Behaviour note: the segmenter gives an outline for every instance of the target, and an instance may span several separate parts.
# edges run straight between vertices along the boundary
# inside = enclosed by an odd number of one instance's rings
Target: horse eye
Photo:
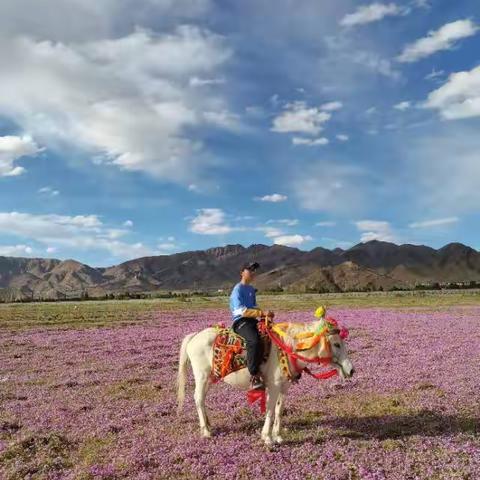
[[[336,348],[340,348],[340,344],[338,343],[334,343],[334,345]]]

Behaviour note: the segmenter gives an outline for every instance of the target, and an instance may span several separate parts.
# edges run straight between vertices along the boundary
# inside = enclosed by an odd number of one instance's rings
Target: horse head
[[[325,359],[324,363],[329,364],[334,367],[342,378],[351,378],[355,371],[351,361],[348,356],[346,345],[344,340],[348,337],[348,331],[345,327],[341,327],[335,319],[326,316],[326,311],[325,307],[319,307],[314,315],[320,320],[315,321],[311,330],[307,333],[296,335],[302,339],[297,343],[296,348],[311,358],[316,358]]]
[[[351,378],[355,371],[352,363],[348,356],[346,345],[344,340],[347,338],[348,332],[343,328],[333,327],[335,328],[329,328],[326,334],[327,341],[329,342],[331,355],[331,365],[335,367],[342,378]]]

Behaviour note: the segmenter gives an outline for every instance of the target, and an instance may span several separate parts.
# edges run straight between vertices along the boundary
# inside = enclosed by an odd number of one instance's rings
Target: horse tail
[[[187,370],[188,356],[186,351],[188,343],[195,334],[195,332],[184,337],[181,345],[179,357],[179,364],[177,378],[177,414],[179,414],[183,406],[185,397],[185,390]]]

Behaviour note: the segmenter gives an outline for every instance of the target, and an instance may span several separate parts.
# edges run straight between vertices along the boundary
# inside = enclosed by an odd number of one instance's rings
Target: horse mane
[[[313,332],[319,328],[324,321],[322,318],[313,322],[299,323],[288,322],[287,326],[285,330],[286,335],[283,339],[284,343],[292,347],[295,347],[298,341],[294,336],[300,333]]]

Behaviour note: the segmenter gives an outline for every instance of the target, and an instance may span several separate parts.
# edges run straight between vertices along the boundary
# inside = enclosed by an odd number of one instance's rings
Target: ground
[[[229,319],[225,297],[203,299],[15,305],[0,305],[0,479],[201,479],[205,478],[330,479],[480,479],[480,393],[477,385],[480,374],[480,298],[470,294],[411,296],[393,295],[329,296],[308,295],[259,297],[259,303],[275,310],[279,321],[310,321],[316,306],[327,301],[332,316],[349,328],[348,349],[356,370],[354,380],[343,382],[336,378],[320,382],[305,377],[291,389],[286,402],[284,444],[269,451],[258,437],[262,422],[258,409],[247,407],[245,394],[223,384],[213,387],[207,400],[215,435],[212,439],[201,439],[192,398],[192,377],[187,387],[187,399],[183,414],[177,417],[174,391],[179,343],[185,334]]]

